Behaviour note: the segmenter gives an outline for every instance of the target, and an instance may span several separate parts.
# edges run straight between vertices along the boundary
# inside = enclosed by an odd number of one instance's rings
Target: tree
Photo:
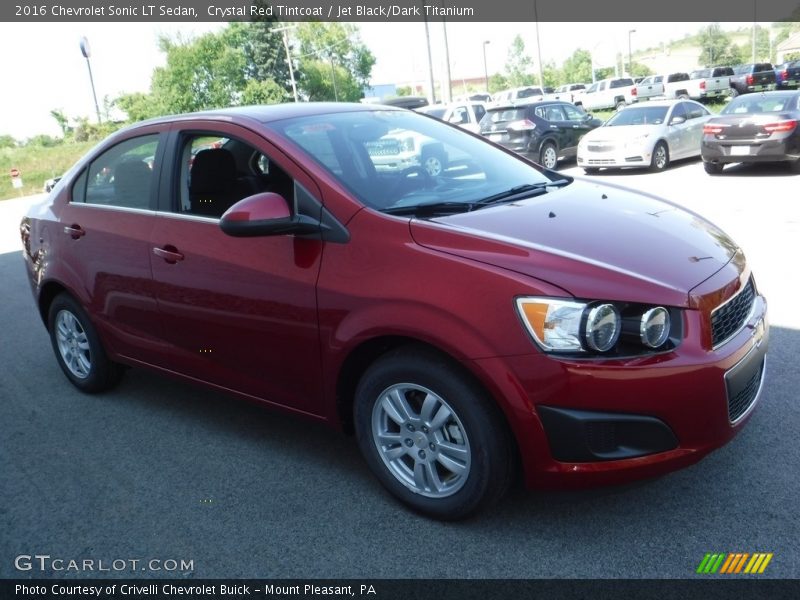
[[[243,105],[269,104],[276,104],[285,101],[286,97],[286,90],[272,79],[261,81],[254,79],[249,79],[246,84],[241,96],[241,101]]]
[[[510,87],[517,87],[534,84],[534,77],[530,74],[533,64],[533,60],[525,52],[525,44],[521,37],[518,33],[512,41],[508,51],[505,67],[505,77],[507,82]]]
[[[633,61],[630,68],[630,72],[632,77],[645,77],[654,73],[647,65]]]
[[[240,46],[243,50],[246,62],[246,78],[262,82],[271,80],[283,87],[288,95],[291,91],[291,81],[283,39],[283,31],[274,31],[283,25],[276,17],[265,17],[257,17],[251,22],[234,22],[229,25],[229,39]],[[254,5],[267,5],[263,0],[255,0]]]
[[[17,146],[17,142],[13,136],[6,134],[2,134],[4,135],[0,135],[0,149],[9,148],[13,148]]]
[[[152,95],[139,92],[124,94],[117,98],[116,105],[127,114],[129,121],[135,122],[154,117],[159,115],[158,103]]]
[[[301,74],[299,78],[303,92],[311,99],[332,99],[336,96],[341,101],[356,101],[363,96],[362,90],[368,86],[375,57],[361,40],[358,30],[354,25],[335,22],[306,22],[299,25],[295,35],[299,41]],[[334,82],[333,73],[335,73],[336,94],[334,94]]]
[[[563,75],[560,69],[556,67],[554,62],[549,62],[544,64],[542,70],[543,82],[543,86],[552,87],[556,87],[562,83]]]
[[[54,109],[50,111],[51,116],[56,120],[62,132],[62,135],[66,138],[73,129],[69,126],[69,120],[68,118],[62,109]]]
[[[589,51],[582,49],[576,49],[570,57],[565,60],[562,68],[562,72],[565,83],[592,82],[592,58]]]
[[[157,114],[192,112],[205,109],[225,107],[238,104],[246,82],[246,58],[241,45],[241,29],[229,27],[218,33],[208,33],[190,41],[162,36],[159,41],[161,50],[167,54],[167,65],[154,70],[151,86],[151,92]]]
[[[508,80],[504,76],[500,74],[494,74],[489,77],[488,87],[490,93],[493,93],[507,89],[510,87]]]
[[[726,65],[738,64],[743,61],[742,51],[736,45],[732,44],[730,36],[723,31],[718,23],[714,23],[702,29],[698,35],[698,40],[701,50],[699,62],[704,63],[709,66]]]

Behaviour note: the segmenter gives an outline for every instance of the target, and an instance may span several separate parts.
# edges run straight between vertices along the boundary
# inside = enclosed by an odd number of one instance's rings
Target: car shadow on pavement
[[[788,163],[778,162],[770,162],[768,163],[737,163],[726,166],[723,171],[723,173],[717,177],[735,176],[758,177],[793,177],[797,175],[791,172]]]

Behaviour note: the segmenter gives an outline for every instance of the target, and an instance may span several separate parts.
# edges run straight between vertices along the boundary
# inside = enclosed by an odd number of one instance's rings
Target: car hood
[[[662,199],[614,185],[590,183],[577,178],[572,184],[542,196],[465,213],[428,219],[411,219],[410,228],[415,242],[428,248],[493,265],[527,275],[559,287],[578,298],[661,303],[680,307],[689,305],[689,291],[722,269],[738,251],[736,245],[725,233],[699,216]]]
[[[602,126],[590,131],[584,136],[583,140],[592,142],[605,141],[623,142],[632,140],[638,137],[646,135],[654,135],[662,126],[655,124],[649,125],[608,126]]]

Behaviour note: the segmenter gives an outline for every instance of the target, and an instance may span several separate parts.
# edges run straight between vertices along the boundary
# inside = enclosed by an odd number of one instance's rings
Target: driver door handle
[[[184,255],[177,250],[174,246],[167,245],[162,248],[156,247],[152,248],[155,255],[160,257],[170,264],[175,264],[176,262],[184,260]]]
[[[75,224],[64,227],[64,233],[70,235],[74,239],[78,239],[86,234],[86,232],[80,225]]]

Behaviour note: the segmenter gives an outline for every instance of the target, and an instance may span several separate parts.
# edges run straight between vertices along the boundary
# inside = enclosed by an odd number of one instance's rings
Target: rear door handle
[[[72,239],[76,240],[82,237],[86,234],[85,230],[78,224],[72,224],[72,225],[64,227],[64,233],[70,235]]]
[[[176,262],[184,260],[184,255],[177,250],[174,246],[167,245],[162,248],[156,247],[152,248],[155,255],[160,257],[170,264],[175,264]]]

